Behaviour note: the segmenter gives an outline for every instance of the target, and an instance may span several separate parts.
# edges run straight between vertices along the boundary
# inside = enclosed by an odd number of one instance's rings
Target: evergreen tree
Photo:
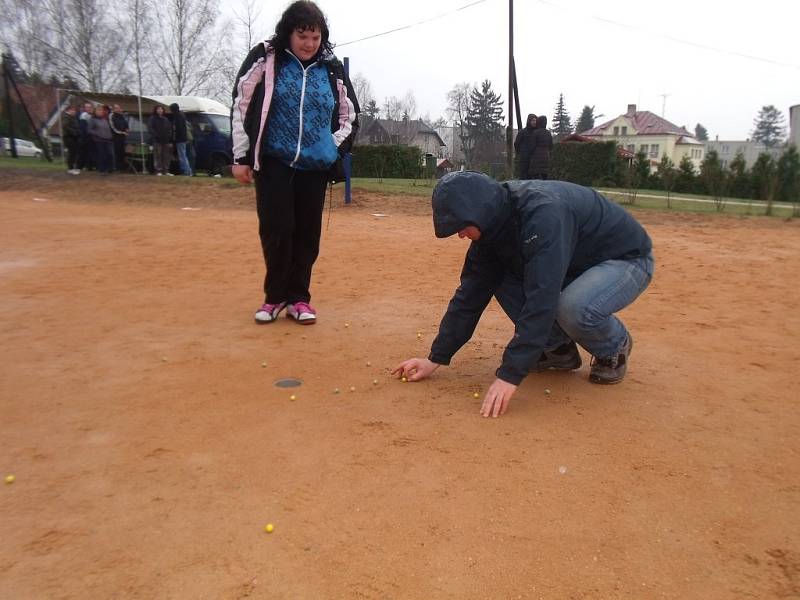
[[[679,164],[675,187],[678,192],[690,193],[694,190],[696,181],[696,173],[694,165],[688,155],[684,155]]]
[[[654,180],[656,183],[658,188],[666,190],[670,189],[674,184],[675,167],[673,162],[666,153],[662,157],[656,168],[656,171],[654,175]],[[672,186],[669,185],[671,182]]]
[[[775,162],[771,155],[764,152],[759,155],[751,170],[751,194],[754,199],[769,200],[774,193],[774,189],[776,184],[776,167]]]
[[[729,166],[730,176],[730,194],[735,197],[740,198],[751,198],[751,176],[747,169],[747,165],[742,152],[737,152],[736,156],[731,162]]]
[[[777,198],[780,201],[791,202],[796,203],[800,202],[800,155],[794,145],[790,145],[786,151],[781,156],[777,162],[776,172],[778,181]]]
[[[695,137],[700,141],[708,141],[708,134],[707,130],[704,126],[699,123],[697,123],[695,127]]]
[[[634,187],[639,188],[646,187],[649,182],[651,171],[650,161],[645,152],[641,150],[636,153],[633,167],[634,171]]]
[[[373,118],[378,118],[381,109],[377,105],[375,99],[370,99],[366,104],[363,110],[366,115]]]
[[[24,84],[29,83],[29,78],[27,73],[23,69],[12,52],[9,51],[3,54],[3,62],[6,68],[14,80],[18,84]]]
[[[754,123],[754,129],[751,135],[754,141],[762,143],[768,148],[772,148],[781,144],[785,136],[786,128],[783,114],[773,105],[763,106],[760,112]]]
[[[551,132],[557,136],[568,135],[573,132],[573,128],[570,117],[564,103],[563,92],[559,97],[559,98],[552,121]]]
[[[574,131],[579,134],[593,128],[595,125],[595,120],[603,115],[595,115],[594,112],[595,106],[591,106],[585,105],[583,108],[577,124]]]
[[[715,199],[717,210],[721,210],[724,206],[723,199],[727,192],[728,178],[726,171],[722,165],[718,153],[714,150],[709,150],[701,163],[700,174],[700,182],[702,186],[702,191],[711,196]]]
[[[488,164],[502,162],[503,136],[503,122],[504,118],[501,97],[492,90],[490,80],[484,80],[481,85],[481,89],[473,88],[470,94],[470,102],[465,120],[466,130],[472,146],[472,154],[471,161],[473,166],[488,166]]]
[[[671,209],[671,194],[675,186],[676,172],[673,161],[665,154],[662,158],[657,167],[656,175],[656,179],[660,187],[667,192],[667,207]]]

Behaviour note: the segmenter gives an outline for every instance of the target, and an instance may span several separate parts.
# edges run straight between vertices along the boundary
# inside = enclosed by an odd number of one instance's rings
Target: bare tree
[[[236,22],[242,34],[243,38],[244,50],[243,54],[246,54],[255,44],[258,39],[257,35],[257,22],[261,14],[263,7],[258,0],[240,0],[240,10],[233,10]]]
[[[156,70],[163,78],[165,91],[177,95],[202,95],[219,96],[224,88],[227,93],[230,82],[223,83],[222,79],[227,80],[232,69],[225,61],[221,45],[228,37],[215,32],[218,13],[218,0],[163,0],[160,6],[160,19],[156,25],[150,49],[156,60]]]
[[[467,119],[471,103],[470,97],[475,86],[466,82],[463,82],[454,86],[447,94],[447,104],[446,115],[452,123],[454,128],[454,135],[458,135],[462,150],[468,160],[471,160],[474,143],[469,134],[467,123]]]
[[[3,17],[0,21],[0,39],[7,50],[11,51],[22,69],[29,75],[37,75],[44,78],[50,73],[47,48],[40,41],[43,32],[47,30],[47,21],[46,14],[34,3],[24,0],[1,0],[0,7]]]
[[[125,37],[109,23],[108,5],[100,0],[42,0],[38,7],[46,16],[46,26],[33,35],[43,47],[52,66],[53,72],[59,79],[69,78],[85,89],[93,91],[113,91],[125,87],[130,75],[126,67],[128,57]]]
[[[123,7],[125,20],[129,23],[129,44],[128,53],[132,58],[134,67],[138,94],[142,94],[144,73],[150,65],[148,60],[150,55],[145,51],[148,45],[148,32],[151,26],[151,0],[125,0]]]
[[[386,119],[395,120],[400,120],[404,112],[403,102],[395,96],[392,96],[385,99],[383,114]]]
[[[410,88],[406,93],[402,100],[403,113],[408,116],[409,119],[413,119],[417,114],[418,109],[416,99],[412,90]]]
[[[370,104],[370,102],[374,100],[374,97],[371,85],[368,79],[359,71],[352,79],[352,84],[357,98],[360,105],[364,107]]]

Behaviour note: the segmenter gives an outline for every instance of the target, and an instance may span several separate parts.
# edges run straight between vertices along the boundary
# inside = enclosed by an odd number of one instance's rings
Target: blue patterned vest
[[[304,69],[301,62],[292,54],[288,53],[278,68],[264,143],[265,154],[278,159],[287,165],[301,170],[327,170],[339,156],[331,131],[331,124],[334,99],[326,67],[316,62]]]

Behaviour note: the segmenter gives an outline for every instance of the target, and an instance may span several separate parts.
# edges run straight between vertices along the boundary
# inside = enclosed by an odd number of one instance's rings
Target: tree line
[[[0,0],[0,8],[4,16],[0,24],[0,40],[31,83],[46,83],[83,91],[133,93],[140,91],[170,95],[195,95],[221,98],[229,96],[236,67],[231,61],[231,36],[222,32],[236,28],[242,41],[251,34],[256,15],[245,11],[238,24],[219,20],[219,0],[122,0],[113,4],[96,0]],[[254,8],[253,0],[245,0],[244,6]]]

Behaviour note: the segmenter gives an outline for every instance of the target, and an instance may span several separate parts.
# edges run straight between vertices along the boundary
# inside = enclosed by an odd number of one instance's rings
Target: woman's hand
[[[239,182],[243,184],[248,184],[253,183],[253,179],[252,170],[249,165],[240,165],[236,164],[232,166],[232,174],[235,179]]]
[[[412,358],[403,362],[392,370],[391,374],[399,377],[405,377],[410,381],[419,381],[430,376],[440,365],[427,359]]]

